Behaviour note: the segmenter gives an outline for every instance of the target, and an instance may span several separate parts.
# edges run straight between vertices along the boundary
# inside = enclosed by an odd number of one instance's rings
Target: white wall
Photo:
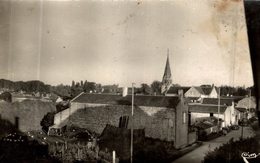
[[[208,97],[211,98],[218,98],[218,94],[216,90],[216,88],[213,88],[211,92]]]

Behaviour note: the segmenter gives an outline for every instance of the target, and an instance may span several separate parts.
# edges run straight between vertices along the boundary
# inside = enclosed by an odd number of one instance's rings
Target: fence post
[[[116,163],[116,152],[114,150],[112,156],[113,154],[113,163]]]

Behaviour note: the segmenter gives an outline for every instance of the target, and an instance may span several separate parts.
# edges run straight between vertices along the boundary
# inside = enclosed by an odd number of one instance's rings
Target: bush
[[[55,113],[54,112],[50,112],[45,115],[40,123],[42,127],[42,129],[46,134],[48,131],[49,127],[53,125],[54,123],[54,119]]]
[[[238,141],[233,141],[233,139],[231,139],[228,143],[224,144],[218,148],[217,148],[213,151],[209,151],[204,158],[204,163],[216,163],[223,162],[235,163],[239,162],[244,163],[243,159],[240,155],[244,152],[254,153],[258,154],[260,152],[259,148],[260,146],[258,141],[254,138],[248,138],[246,139],[242,139]],[[250,163],[253,163],[260,162],[260,157],[258,157],[254,159],[250,159]]]

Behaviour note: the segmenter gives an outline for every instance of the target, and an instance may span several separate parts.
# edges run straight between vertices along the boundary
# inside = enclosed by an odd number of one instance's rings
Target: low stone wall
[[[198,138],[197,133],[198,132],[192,132],[188,134],[188,144],[192,144],[196,142]]]

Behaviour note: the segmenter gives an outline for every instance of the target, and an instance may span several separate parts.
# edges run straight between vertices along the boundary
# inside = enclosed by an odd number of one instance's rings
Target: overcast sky
[[[0,1],[0,78],[15,80],[41,80],[49,84],[71,84],[72,80],[78,81],[83,80],[92,81],[103,84],[118,84],[122,86],[130,86],[132,82],[139,83],[150,83],[155,80],[162,80],[167,54],[167,48],[169,48],[173,83],[177,83],[186,86],[206,84],[251,86],[253,84],[250,60],[248,47],[243,5],[242,1],[236,0],[224,1],[196,0],[178,0],[159,2],[152,1],[146,2],[127,1],[129,2],[73,1],[30,1]]]

